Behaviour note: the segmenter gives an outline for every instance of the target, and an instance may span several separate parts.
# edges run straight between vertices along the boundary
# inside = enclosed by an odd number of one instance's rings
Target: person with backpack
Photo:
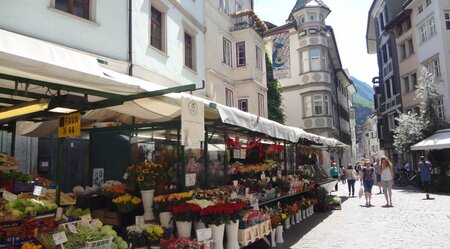
[[[431,175],[432,170],[431,168],[432,166],[430,162],[425,161],[425,157],[423,156],[420,157],[420,161],[418,164],[418,170],[420,174],[421,180],[426,194],[426,198],[429,199],[430,199],[429,191],[430,187],[431,179],[432,178]]]

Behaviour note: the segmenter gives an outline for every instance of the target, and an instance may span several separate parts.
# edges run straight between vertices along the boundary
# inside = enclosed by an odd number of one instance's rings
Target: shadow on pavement
[[[291,228],[283,232],[284,243],[277,244],[276,248],[281,249],[288,249],[299,241],[305,235],[329,216],[334,212],[332,211],[322,213],[317,212],[312,216],[302,221],[298,224],[291,226]],[[271,248],[271,246],[266,244],[263,240],[259,240],[254,243],[244,248],[247,249],[258,249]],[[270,236],[268,236],[269,242],[270,240]]]

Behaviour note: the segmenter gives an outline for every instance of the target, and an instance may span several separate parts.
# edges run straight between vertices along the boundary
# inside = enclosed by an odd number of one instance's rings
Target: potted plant
[[[117,197],[112,200],[112,202],[116,205],[119,212],[122,213],[129,213],[135,210],[137,206],[141,203],[141,199],[139,197],[133,196],[129,194],[125,194]]]

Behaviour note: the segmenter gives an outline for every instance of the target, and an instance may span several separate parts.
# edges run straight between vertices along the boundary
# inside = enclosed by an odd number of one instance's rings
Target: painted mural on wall
[[[289,32],[284,32],[273,35],[272,59],[273,75],[275,79],[290,78],[291,76],[290,52],[289,36]]]

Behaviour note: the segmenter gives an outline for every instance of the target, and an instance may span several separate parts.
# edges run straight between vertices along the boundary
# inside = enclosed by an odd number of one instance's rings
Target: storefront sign
[[[62,116],[59,117],[58,134],[58,138],[67,137],[80,137],[81,117],[79,112],[76,113],[74,113]]]
[[[187,148],[201,148],[201,142],[204,141],[204,105],[203,103],[190,98],[182,98],[181,113],[181,144]]]

